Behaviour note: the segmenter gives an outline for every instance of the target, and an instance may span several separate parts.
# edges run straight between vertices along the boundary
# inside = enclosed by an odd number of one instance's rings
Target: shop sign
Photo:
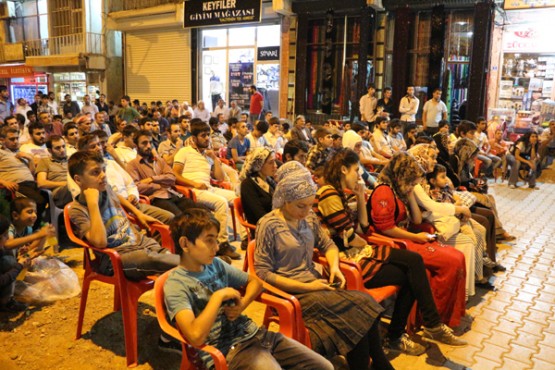
[[[23,66],[8,66],[0,67],[0,78],[7,78],[18,77],[29,76],[34,75],[35,70],[31,67],[21,65]]]
[[[258,47],[257,50],[257,60],[260,61],[270,61],[279,60],[280,58],[280,47],[278,46],[273,46],[269,47]]]
[[[250,103],[250,94],[249,89],[254,80],[254,65],[251,61],[246,63],[229,63],[229,82],[230,90],[229,101],[236,101],[237,105],[246,108]]]
[[[191,28],[209,26],[227,25],[231,24],[261,22],[262,0],[189,0],[184,2],[184,28]]]
[[[555,7],[555,0],[504,0],[504,10],[523,9],[538,8]]]
[[[521,25],[523,26],[507,27],[506,28],[503,35],[503,52],[520,53],[530,52],[534,53],[549,52],[555,52],[555,45],[552,39],[552,31],[549,26]]]

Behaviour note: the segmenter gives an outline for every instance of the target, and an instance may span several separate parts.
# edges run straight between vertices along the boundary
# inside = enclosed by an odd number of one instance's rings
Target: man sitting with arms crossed
[[[51,190],[54,201],[57,207],[62,208],[66,204],[72,200],[71,195],[67,187],[67,177],[68,169],[67,164],[66,145],[64,139],[60,136],[56,135],[52,135],[46,145],[51,156],[47,158],[42,158],[37,165],[36,170],[38,188]],[[51,220],[53,223],[55,220]]]

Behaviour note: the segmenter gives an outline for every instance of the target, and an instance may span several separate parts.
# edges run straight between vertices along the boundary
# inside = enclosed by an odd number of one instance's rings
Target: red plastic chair
[[[158,322],[163,332],[180,342],[182,346],[182,359],[180,369],[183,370],[192,370],[197,368],[198,364],[190,360],[188,356],[192,356],[197,349],[202,350],[209,353],[213,358],[216,370],[227,370],[228,368],[225,357],[217,348],[208,345],[204,345],[196,348],[189,344],[187,342],[178,329],[171,325],[167,319],[163,287],[172,269],[159,276],[154,286],[155,304],[156,314]]]
[[[153,289],[155,277],[135,282],[127,279],[124,274],[121,259],[117,252],[108,248],[100,249],[92,246],[74,234],[69,216],[73,204],[69,203],[64,207],[64,220],[67,233],[71,241],[83,247],[84,251],[83,265],[84,269],[84,276],[78,317],[76,339],[81,337],[84,316],[90,283],[95,280],[114,285],[114,311],[122,311],[123,324],[127,362],[127,367],[134,367],[138,365],[138,351],[137,344],[138,340],[137,331],[137,314],[138,300],[142,294],[149,290]],[[113,276],[108,276],[97,272],[99,266],[99,262],[94,253],[101,253],[110,257],[114,272]]]
[[[195,202],[197,201],[196,196],[192,189],[192,188],[186,186],[180,185],[175,185],[175,189],[180,193],[185,196],[191,199]]]
[[[248,223],[244,214],[244,210],[242,204],[241,198],[239,197],[233,200],[235,217],[244,228],[246,229],[248,242],[250,243],[252,239],[251,231],[254,232],[256,228],[256,226],[252,224]],[[243,270],[245,271],[249,270],[247,268],[248,261],[245,257],[244,262]]]
[[[197,350],[202,350],[208,352],[214,360],[216,370],[223,370],[228,368],[224,357],[219,350],[212,346],[204,345],[197,347],[193,346],[187,342],[178,329],[173,326],[167,321],[166,310],[164,299],[163,287],[171,270],[158,277],[154,288],[156,313],[159,324],[163,331],[180,342],[182,345],[183,353],[181,365],[181,370],[195,369],[197,364],[188,357],[193,356]],[[255,300],[260,302],[273,309],[280,318],[280,333],[292,338],[294,326],[294,308],[287,299],[288,295],[283,294],[267,284],[263,283],[265,290],[270,293],[262,292]]]

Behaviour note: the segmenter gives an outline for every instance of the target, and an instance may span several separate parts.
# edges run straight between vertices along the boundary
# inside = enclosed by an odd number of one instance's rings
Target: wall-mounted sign
[[[184,28],[191,28],[209,26],[227,25],[231,24],[261,22],[262,0],[187,0],[184,4]]]
[[[25,60],[24,52],[23,43],[15,43],[13,44],[4,44],[3,46],[4,60],[7,61],[21,61]]]
[[[503,52],[522,53],[527,53],[555,52],[555,45],[553,45],[551,27],[548,25],[528,25],[507,26],[503,34]]]
[[[269,47],[258,47],[257,50],[257,60],[260,61],[270,61],[279,60],[280,58],[280,47],[278,46],[273,46]]]
[[[555,7],[555,0],[504,0],[504,10],[520,9],[541,8],[551,7]]]
[[[8,66],[0,67],[0,78],[7,78],[18,77],[29,76],[34,75],[34,71],[35,72],[33,68],[28,66],[21,65],[19,66]]]

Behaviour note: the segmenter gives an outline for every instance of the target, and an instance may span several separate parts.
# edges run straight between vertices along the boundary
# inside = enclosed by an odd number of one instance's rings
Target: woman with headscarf
[[[337,247],[320,226],[317,216],[311,211],[317,189],[309,171],[297,162],[287,162],[277,172],[278,183],[273,198],[273,211],[264,216],[257,225],[254,267],[256,274],[264,281],[296,296],[300,302],[304,322],[309,332],[311,348],[329,358],[336,355],[344,355],[351,369],[368,369],[370,357],[374,368],[387,370],[393,368],[383,353],[378,326],[378,318],[383,309],[371,296],[362,292],[336,289],[334,283],[344,288],[345,279],[339,268],[339,253]],[[329,264],[329,277],[326,281],[315,267],[312,257],[314,248],[318,248],[326,258]]]
[[[441,224],[445,227],[439,233],[439,241],[454,247],[465,255],[466,269],[466,291],[468,296],[473,296],[475,292],[475,284],[481,287],[492,289],[493,287],[484,276],[484,263],[488,267],[494,267],[495,263],[484,258],[484,252],[486,248],[486,228],[476,221],[471,221],[471,213],[468,207],[449,203],[437,202],[431,198],[429,186],[426,180],[423,180],[414,187],[414,194],[418,204],[423,209],[422,218],[431,221],[441,219],[450,221]],[[418,144],[407,151],[416,159],[422,169],[427,173],[433,172],[436,162],[436,149],[426,144]],[[461,217],[465,224],[470,221],[470,235],[461,232],[461,223],[457,217]]]
[[[444,323],[452,327],[459,326],[461,317],[465,315],[465,278],[466,272],[464,255],[460,251],[435,241],[435,237],[425,232],[414,233],[406,229],[409,219],[415,224],[421,224],[422,216],[414,194],[414,188],[422,179],[424,172],[414,158],[406,153],[397,153],[381,172],[378,180],[380,184],[374,190],[367,204],[367,211],[373,227],[376,232],[393,238],[403,239],[407,245],[407,249],[419,253],[422,257],[430,278],[430,283],[437,308]]]
[[[466,138],[461,138],[455,145],[453,154],[451,157],[451,165],[455,172],[455,177],[452,181],[456,187],[461,185],[466,187],[476,199],[475,206],[472,207],[472,211],[483,216],[487,217],[490,222],[495,225],[495,234],[490,237],[488,241],[488,253],[490,258],[495,262],[495,239],[500,240],[511,241],[516,238],[508,233],[503,227],[498,215],[495,199],[492,195],[483,193],[476,187],[477,181],[472,176],[472,167],[479,150],[475,143],[471,140]]]
[[[507,156],[507,160],[508,164],[511,168],[509,182],[509,188],[514,189],[517,187],[517,183],[519,176],[519,170],[525,165],[529,170],[527,181],[530,189],[539,189],[536,186],[536,179],[541,173],[541,167],[539,164],[539,145],[538,134],[534,132],[527,133],[517,140],[511,151]]]
[[[388,350],[417,356],[425,352],[425,347],[411,340],[405,330],[409,314],[413,304],[416,300],[426,328],[437,328],[442,325],[441,318],[436,307],[422,258],[418,253],[381,245],[370,245],[361,235],[367,232],[369,225],[366,207],[364,187],[358,183],[359,176],[358,171],[359,159],[357,154],[349,149],[340,149],[330,160],[324,171],[325,185],[318,189],[313,209],[339,249],[341,257],[358,263],[361,268],[365,287],[370,289],[393,285],[401,287],[396,299],[385,345]],[[443,336],[435,339],[445,344],[459,346],[467,343],[457,338],[448,330],[442,330]],[[350,198],[346,197],[344,189],[350,190],[355,196]]]
[[[256,225],[259,219],[272,210],[272,198],[276,184],[273,178],[277,170],[276,160],[274,151],[266,148],[256,148],[247,156],[239,177],[241,184],[241,189],[240,193],[243,207],[246,218],[249,223]]]

